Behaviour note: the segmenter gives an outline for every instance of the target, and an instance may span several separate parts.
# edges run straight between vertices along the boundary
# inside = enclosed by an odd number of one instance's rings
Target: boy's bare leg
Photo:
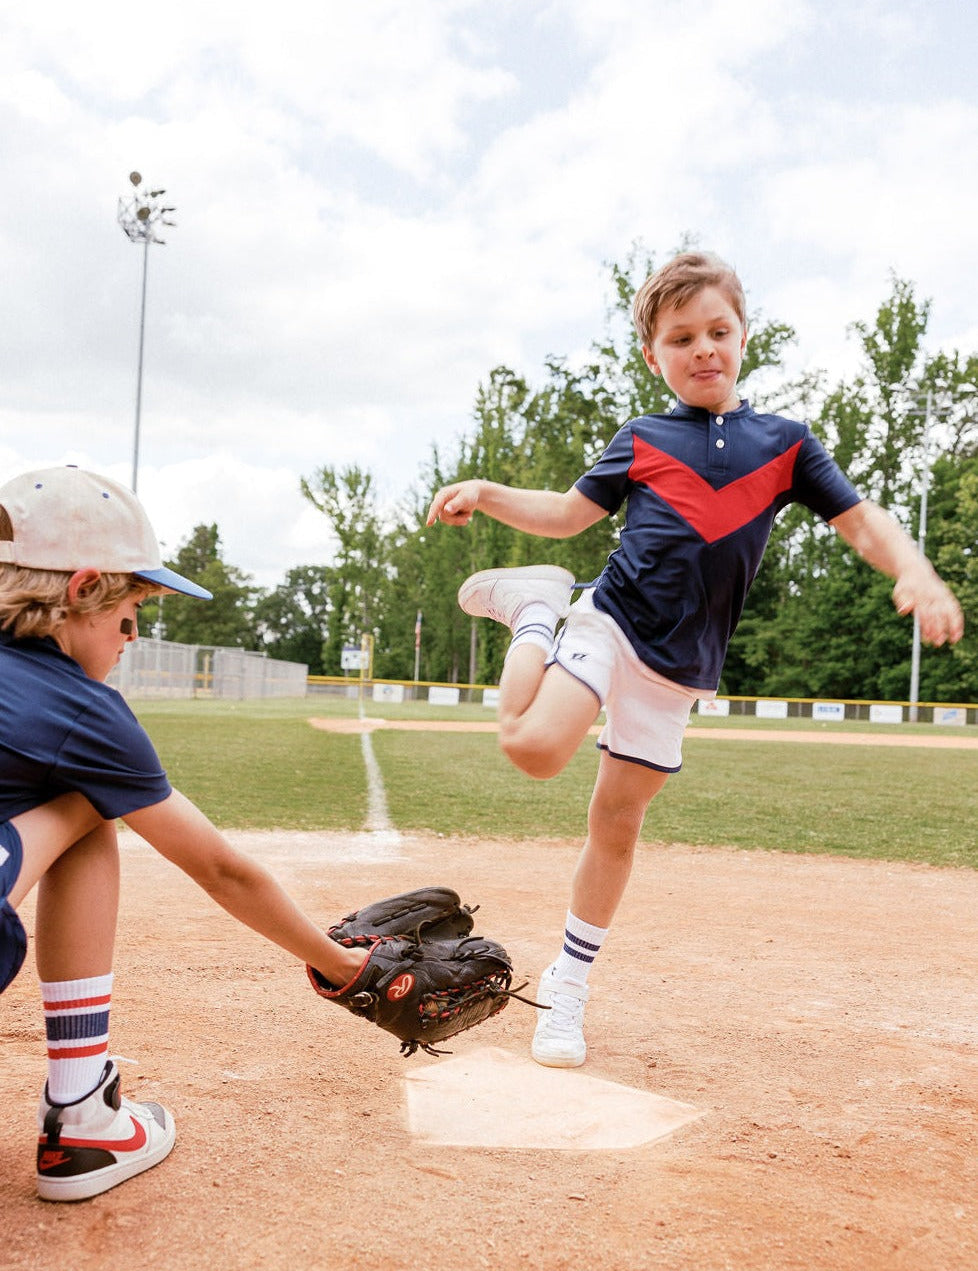
[[[571,912],[584,921],[597,927],[608,928],[624,892],[631,872],[636,844],[649,803],[665,784],[668,774],[639,764],[616,759],[602,751],[598,774],[588,811],[588,835],[578,861],[572,883]]]
[[[558,665],[546,666],[546,653],[537,645],[523,644],[512,649],[506,659],[500,681],[499,740],[501,748],[514,765],[533,778],[546,779],[560,772],[576,752],[598,714],[600,705],[593,692]]]
[[[103,820],[83,796],[75,794],[61,797],[12,819],[23,848],[22,868],[12,895],[17,904],[37,884],[34,950],[43,999],[47,1048],[47,1079],[39,1113],[39,1125],[58,1108],[58,1117],[68,1115],[77,1134],[94,1108],[96,1118],[108,1115],[106,1101],[90,1098],[113,1074],[107,1060],[113,953],[119,902],[119,855],[115,822]],[[97,1169],[81,1180],[82,1192],[74,1193],[77,1180],[59,1175],[66,1158],[44,1140],[38,1147],[38,1193],[50,1199],[75,1199],[111,1185]],[[172,1118],[164,1135],[162,1151],[172,1145]],[[88,1138],[105,1140],[102,1123]],[[139,1156],[141,1170],[159,1158]]]
[[[589,808],[588,835],[576,867],[562,948],[556,960],[542,973],[537,999],[552,1009],[539,1015],[530,1052],[538,1063],[551,1067],[577,1067],[586,1061],[587,1047],[583,1031],[583,1015],[589,992],[587,985],[588,971],[603,942],[628,881],[644,814],[652,797],[664,786],[667,774],[612,757],[602,751],[598,775]]]
[[[22,900],[59,857],[69,848],[102,823],[102,819],[86,798],[80,794],[69,793],[12,818],[11,823],[18,831],[23,847],[23,860],[20,873],[9,897],[12,907],[16,909]]]
[[[114,822],[104,822],[61,855],[39,881],[36,917],[35,954],[39,978],[43,982],[80,980],[111,973],[119,900],[119,850]]]

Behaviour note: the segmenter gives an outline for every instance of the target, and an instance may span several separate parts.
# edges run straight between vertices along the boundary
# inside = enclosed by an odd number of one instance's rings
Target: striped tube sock
[[[47,1097],[49,1102],[63,1104],[75,1102],[93,1091],[99,1083],[107,1059],[109,1015],[113,978],[111,974],[77,980],[41,983],[46,1028],[48,1067]]]
[[[556,961],[554,974],[556,979],[571,981],[580,984],[586,984],[588,974],[609,929],[597,927],[578,919],[568,909],[567,914],[563,948]]]
[[[558,616],[552,608],[543,601],[530,601],[519,611],[513,630],[513,637],[506,656],[516,647],[525,644],[532,644],[542,648],[548,655],[552,649]]]

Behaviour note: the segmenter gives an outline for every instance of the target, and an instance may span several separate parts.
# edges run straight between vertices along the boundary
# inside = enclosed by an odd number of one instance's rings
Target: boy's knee
[[[634,845],[642,826],[651,798],[643,795],[632,800],[615,799],[615,800],[603,799],[594,794],[589,809],[589,824],[601,837],[611,842],[629,843]]]
[[[510,762],[526,775],[537,780],[545,780],[557,775],[566,765],[568,757],[547,743],[541,738],[524,730],[500,730],[499,746]]]

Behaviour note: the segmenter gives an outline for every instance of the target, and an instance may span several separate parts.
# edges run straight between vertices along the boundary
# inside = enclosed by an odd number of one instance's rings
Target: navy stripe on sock
[[[578,950],[571,947],[565,942],[563,946],[564,953],[584,963],[591,964],[595,959],[595,955],[590,955],[583,953]]]
[[[547,637],[549,639],[553,639],[554,633],[553,628],[543,623],[532,622],[517,627],[513,632],[513,637],[524,635],[531,632],[536,632]]]
[[[600,944],[594,944],[586,941],[565,930],[565,941],[571,942],[576,945],[582,950],[590,951],[592,954],[596,954],[600,949]]]
[[[109,1011],[99,1011],[99,1012],[73,1016],[49,1016],[46,1020],[46,1038],[50,1042],[103,1036],[108,1030]]]

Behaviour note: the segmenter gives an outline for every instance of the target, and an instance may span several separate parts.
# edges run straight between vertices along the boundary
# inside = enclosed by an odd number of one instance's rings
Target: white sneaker
[[[53,1201],[76,1201],[97,1195],[161,1162],[171,1151],[175,1137],[174,1121],[169,1111],[155,1103],[136,1103],[120,1095],[120,1076],[115,1061],[109,1060],[97,1089],[76,1103],[61,1105],[49,1103],[46,1086],[38,1111],[37,1192],[42,1199]]]
[[[568,1068],[582,1066],[586,1059],[587,1049],[583,1031],[584,1008],[589,996],[589,987],[568,981],[556,981],[553,963],[542,975],[537,998],[540,1004],[552,1008],[539,1013],[531,1049],[532,1058],[542,1066]]]
[[[520,611],[530,602],[540,601],[550,606],[559,618],[565,618],[569,612],[574,576],[570,571],[554,565],[532,566],[486,570],[475,573],[465,580],[458,591],[458,602],[463,611],[473,616],[490,618],[512,628]]]

